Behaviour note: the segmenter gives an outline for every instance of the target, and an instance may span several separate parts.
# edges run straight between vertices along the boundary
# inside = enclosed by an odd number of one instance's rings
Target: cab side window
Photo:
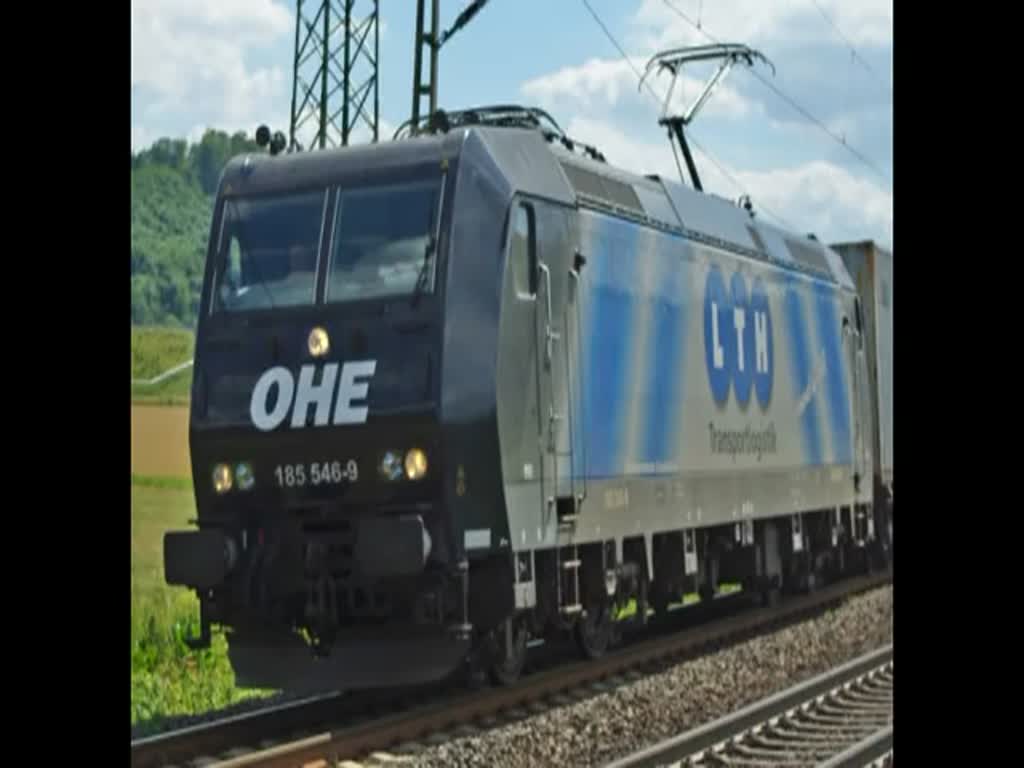
[[[512,270],[516,293],[521,298],[530,298],[535,296],[537,279],[535,223],[534,209],[527,203],[519,203],[513,211],[512,228],[509,251],[510,266]]]

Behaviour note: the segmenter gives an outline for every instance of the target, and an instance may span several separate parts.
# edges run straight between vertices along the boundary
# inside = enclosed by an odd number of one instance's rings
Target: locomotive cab
[[[226,626],[231,659],[240,684],[293,688],[326,683],[351,686],[438,678],[466,653],[472,632],[464,528],[481,528],[480,517],[498,519],[500,484],[494,423],[494,380],[484,351],[495,347],[497,309],[486,305],[500,271],[503,194],[478,161],[466,163],[468,180],[457,179],[465,134],[314,153],[236,158],[225,168],[215,205],[197,330],[189,437],[199,530],[165,535],[166,581],[195,589],[200,598],[202,635],[195,645],[209,643],[211,622]],[[416,657],[415,672],[395,664],[396,642]],[[486,580],[488,551],[474,552],[474,567]],[[466,500],[467,476],[472,478],[474,496]]]

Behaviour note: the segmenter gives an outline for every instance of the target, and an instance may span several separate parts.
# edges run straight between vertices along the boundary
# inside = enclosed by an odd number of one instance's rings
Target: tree
[[[206,131],[198,144],[190,144],[183,140],[162,138],[147,149],[132,154],[132,225],[131,246],[132,324],[179,324],[190,328],[196,320],[214,196],[223,168],[232,157],[248,152],[264,152],[243,132],[229,133],[211,129]]]

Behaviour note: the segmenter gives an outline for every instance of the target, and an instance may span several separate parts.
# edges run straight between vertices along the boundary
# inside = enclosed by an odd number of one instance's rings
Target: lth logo
[[[764,410],[769,406],[771,396],[774,362],[771,314],[763,280],[759,277],[754,280],[752,291],[748,294],[746,280],[739,272],[733,274],[728,289],[719,266],[712,265],[706,280],[704,307],[704,335],[706,364],[711,391],[716,402],[722,406],[727,401],[731,384],[739,405],[744,408],[749,404],[751,389],[756,390],[758,402]]]

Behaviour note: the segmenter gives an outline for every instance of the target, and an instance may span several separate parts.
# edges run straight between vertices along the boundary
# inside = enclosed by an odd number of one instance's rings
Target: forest
[[[254,140],[241,132],[232,135],[210,128],[197,144],[181,139],[162,138],[146,149],[132,153],[131,306],[133,325],[152,325],[194,328],[201,288],[203,265],[215,192],[222,169],[232,156],[248,151],[260,151]]]

